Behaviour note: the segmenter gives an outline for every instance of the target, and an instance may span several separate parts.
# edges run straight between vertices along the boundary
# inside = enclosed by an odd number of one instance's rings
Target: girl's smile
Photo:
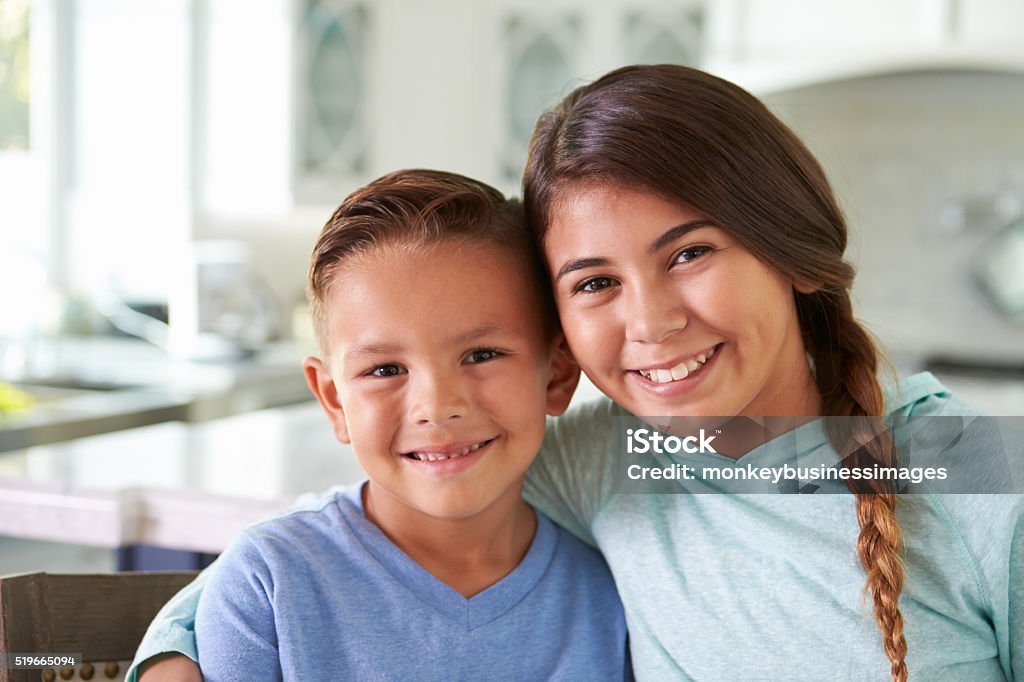
[[[670,396],[680,396],[695,389],[703,382],[714,366],[718,351],[723,344],[716,344],[682,360],[647,367],[629,372],[640,387],[653,395],[664,398]]]

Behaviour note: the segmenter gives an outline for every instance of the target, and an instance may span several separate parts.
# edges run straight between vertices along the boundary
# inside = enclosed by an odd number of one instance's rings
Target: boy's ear
[[[307,357],[303,362],[303,368],[307,383],[325,412],[332,425],[337,439],[341,442],[347,444],[351,443],[343,408],[339,399],[336,385],[326,366],[320,359],[313,357]]]
[[[546,412],[552,416],[558,416],[565,412],[574,393],[580,378],[580,368],[568,347],[564,335],[560,332],[554,342],[552,353],[551,372],[547,390]]]

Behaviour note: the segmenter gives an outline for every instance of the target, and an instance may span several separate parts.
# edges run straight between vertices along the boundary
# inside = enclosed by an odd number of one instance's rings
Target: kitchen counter
[[[170,422],[0,454],[0,535],[115,548],[132,544],[218,554],[243,527],[292,505],[297,495],[363,479],[364,475],[350,448],[338,442],[317,403],[270,409],[201,423]]]
[[[136,339],[100,337],[64,337],[43,340],[34,348],[26,376],[2,377],[38,399],[31,409],[0,417],[0,452],[169,421],[202,421],[265,408],[313,400],[301,370],[302,349],[287,343],[278,344],[253,357],[221,362],[200,362],[170,357],[158,348]]]

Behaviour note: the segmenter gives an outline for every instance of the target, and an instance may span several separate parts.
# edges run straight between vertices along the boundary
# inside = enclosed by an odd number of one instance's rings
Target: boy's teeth
[[[441,461],[466,455],[477,450],[489,441],[485,441],[462,449],[462,450],[451,453],[417,452],[410,453],[413,457],[421,461]]]
[[[682,361],[676,366],[669,369],[638,370],[640,374],[651,381],[657,383],[666,383],[687,378],[690,373],[694,372],[701,367],[713,356],[715,349],[713,348],[706,353],[702,353],[692,358]]]

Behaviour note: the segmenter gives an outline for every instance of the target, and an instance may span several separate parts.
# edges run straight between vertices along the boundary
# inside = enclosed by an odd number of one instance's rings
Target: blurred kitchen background
[[[316,234],[339,200],[358,185],[398,167],[436,167],[462,172],[516,193],[529,132],[538,114],[575,86],[625,63],[673,62],[701,67],[735,81],[765,99],[803,137],[826,165],[851,222],[858,313],[881,340],[901,374],[930,367],[966,398],[993,414],[1024,414],[1024,4],[1017,0],[681,0],[145,0],[0,0],[0,537],[0,572],[203,565],[242,526],[304,492],[358,479],[359,467],[334,439],[303,384],[298,361],[313,350],[303,293],[307,258]]]

